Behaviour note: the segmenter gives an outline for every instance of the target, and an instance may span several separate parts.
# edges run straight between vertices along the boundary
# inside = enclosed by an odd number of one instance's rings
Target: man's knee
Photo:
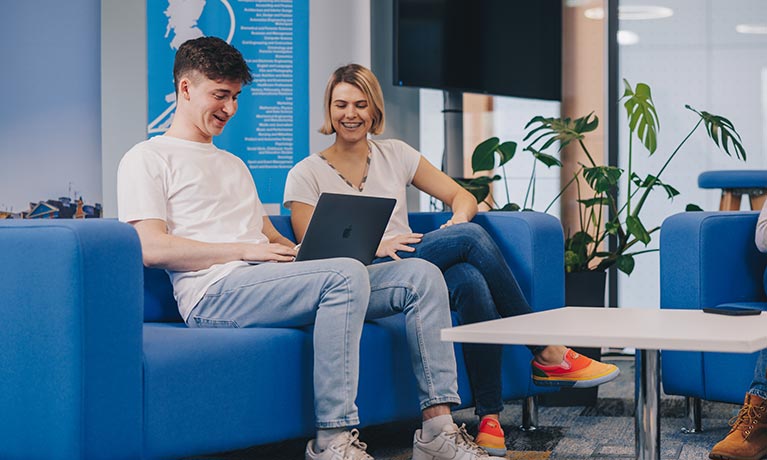
[[[345,284],[347,284],[349,289],[356,290],[360,289],[369,291],[370,287],[368,272],[365,265],[355,259],[349,258],[334,258],[323,261],[323,267],[334,274],[333,278],[338,278]]]

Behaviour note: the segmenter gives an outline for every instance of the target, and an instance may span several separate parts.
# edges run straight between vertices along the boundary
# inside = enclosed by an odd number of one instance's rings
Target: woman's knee
[[[492,295],[485,279],[476,267],[465,263],[454,266],[445,273],[445,280],[448,287],[451,305],[458,313],[462,323],[469,323],[500,318],[499,314],[493,300]]]

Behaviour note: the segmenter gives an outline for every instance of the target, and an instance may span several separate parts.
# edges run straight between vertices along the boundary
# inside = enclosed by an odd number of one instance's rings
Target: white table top
[[[738,317],[712,314],[697,310],[682,310],[631,308],[564,307],[557,309],[445,329],[440,332],[442,341],[481,343],[539,345],[559,344],[571,346],[677,350],[733,352],[748,353],[767,348],[767,312],[757,316],[744,316]]]

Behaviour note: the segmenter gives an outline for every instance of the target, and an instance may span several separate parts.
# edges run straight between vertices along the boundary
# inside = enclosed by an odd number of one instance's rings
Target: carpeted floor
[[[595,407],[539,407],[539,428],[532,432],[522,432],[516,428],[521,422],[522,407],[519,401],[508,402],[502,415],[502,423],[505,429],[509,460],[576,460],[595,459],[628,460],[635,458],[634,403],[634,357],[616,356],[604,359],[620,366],[622,373],[618,379],[602,386],[599,391],[599,399]],[[703,402],[703,433],[685,434],[680,430],[686,423],[684,398],[664,395],[661,402],[661,460],[707,460],[710,448],[728,432],[728,419],[738,413],[739,405]],[[360,438],[368,444],[368,452],[378,460],[410,460],[413,431],[421,425],[417,419],[413,421],[363,428]],[[282,443],[256,447],[215,456],[195,457],[195,459],[258,460],[303,460],[306,438]],[[454,412],[454,418],[459,424],[465,423],[470,433],[475,433],[477,424],[472,408]]]

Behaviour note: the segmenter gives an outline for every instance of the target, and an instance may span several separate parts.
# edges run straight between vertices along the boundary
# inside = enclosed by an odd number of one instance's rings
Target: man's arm
[[[254,244],[250,243],[207,243],[171,235],[167,233],[166,223],[156,218],[131,222],[138,234],[141,243],[144,265],[148,267],[165,269],[173,271],[196,271],[206,269],[214,265],[239,260],[288,262],[294,260],[295,252],[292,247],[277,243]]]

